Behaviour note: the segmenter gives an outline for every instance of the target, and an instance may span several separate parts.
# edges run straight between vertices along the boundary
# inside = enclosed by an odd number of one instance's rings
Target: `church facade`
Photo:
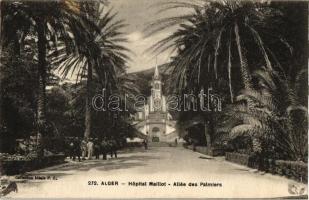
[[[168,111],[168,107],[166,103],[166,97],[163,93],[162,86],[163,86],[162,77],[161,77],[157,66],[156,65],[153,77],[151,83],[151,95],[147,99],[147,104],[143,107],[139,109],[135,116],[135,121],[136,121],[135,125],[136,129],[147,137],[149,142],[173,142],[178,136],[175,127],[176,122],[172,118]]]

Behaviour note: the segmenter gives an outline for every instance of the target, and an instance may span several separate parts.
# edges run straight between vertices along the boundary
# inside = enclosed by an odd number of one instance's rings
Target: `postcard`
[[[1,0],[0,5],[0,56],[0,198],[7,199],[37,198],[42,199],[160,199],[197,198],[210,199],[275,198],[308,199],[308,5],[308,1],[236,0],[82,0]]]

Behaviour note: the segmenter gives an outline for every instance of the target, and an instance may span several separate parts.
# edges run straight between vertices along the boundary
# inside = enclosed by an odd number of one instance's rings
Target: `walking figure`
[[[94,145],[94,151],[95,159],[99,159],[100,153],[100,145],[97,138],[96,140],[95,138]]]
[[[74,155],[74,140],[72,139],[69,144],[69,155],[70,159],[73,159]]]
[[[107,154],[109,150],[108,145],[107,139],[105,138],[104,137],[101,143],[101,152],[103,155],[103,160],[107,160]]]
[[[84,160],[85,160],[87,153],[87,140],[85,139],[83,139],[81,143],[82,158]]]
[[[116,140],[112,138],[110,141],[110,154],[112,159],[114,154],[115,158],[117,158],[117,153],[118,145]]]
[[[78,157],[78,160],[80,163],[81,159],[81,145],[80,141],[78,137],[76,137],[74,141],[74,151],[73,160],[77,159],[75,158]]]
[[[143,144],[146,151],[148,148],[148,143],[147,139],[144,139]]]
[[[94,144],[93,143],[91,140],[90,138],[87,144],[88,158],[88,160],[92,159],[93,153]]]

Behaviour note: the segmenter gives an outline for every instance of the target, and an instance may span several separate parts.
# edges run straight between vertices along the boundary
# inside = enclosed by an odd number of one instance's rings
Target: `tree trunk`
[[[88,63],[87,78],[87,87],[86,103],[85,116],[85,127],[84,138],[87,139],[88,139],[91,134],[92,120],[92,103],[91,105],[92,99],[92,73],[93,75],[92,68],[92,63],[90,62]]]
[[[205,131],[204,129],[205,133],[206,143],[208,151],[211,150],[212,146],[211,135],[210,125],[208,120],[206,119],[204,123],[204,127]]]
[[[42,143],[42,138],[45,136],[46,132],[46,45],[47,41],[46,40],[45,23],[43,19],[39,18],[37,21],[38,44],[38,91],[37,112],[37,126],[38,130],[37,135],[37,141],[38,147],[41,151],[43,150]]]
[[[234,31],[235,31],[236,40],[238,51],[240,62],[240,64],[241,74],[245,89],[251,89],[251,76],[248,68],[248,64],[246,56],[244,54],[243,49],[241,44],[241,40],[239,32],[239,28],[237,23],[235,23]]]
[[[1,132],[1,128],[3,124],[3,112],[2,108],[3,102],[2,94],[2,90],[3,84],[2,86],[3,75],[2,71],[3,69],[3,65],[1,61],[0,64],[0,130]],[[2,52],[2,44],[3,46],[2,41],[2,1],[0,1],[0,42],[1,40],[0,47],[0,56],[3,55]]]

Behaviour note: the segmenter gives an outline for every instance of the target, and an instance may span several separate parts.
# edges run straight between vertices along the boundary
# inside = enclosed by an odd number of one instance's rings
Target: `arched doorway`
[[[160,140],[159,136],[160,132],[160,128],[156,127],[152,128],[152,133],[153,137],[152,138],[152,142],[159,142]]]

